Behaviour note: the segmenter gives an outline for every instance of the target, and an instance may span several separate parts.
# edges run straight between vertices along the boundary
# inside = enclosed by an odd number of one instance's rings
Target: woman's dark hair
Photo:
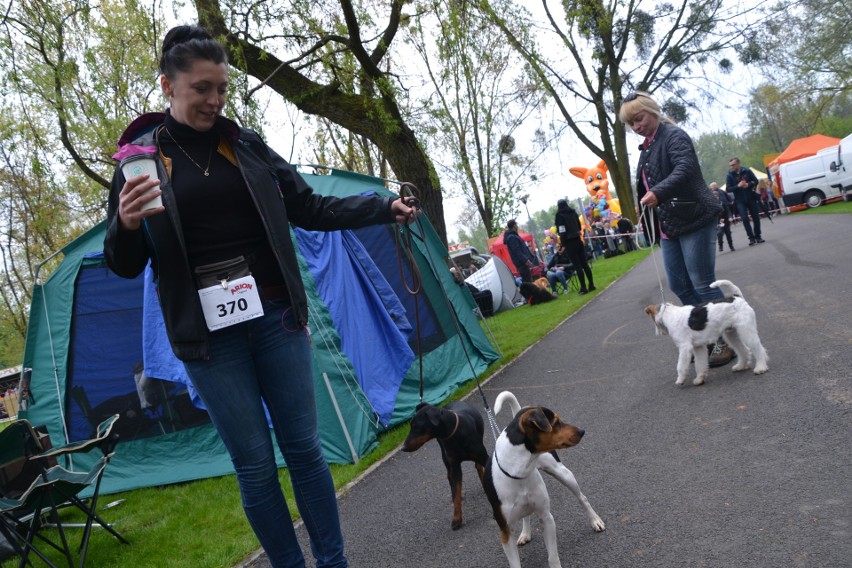
[[[217,64],[222,63],[227,63],[227,55],[221,44],[207,31],[203,28],[195,25],[181,25],[170,29],[164,37],[160,62],[160,72],[170,79],[174,78],[177,71],[184,72],[188,71],[193,62],[199,60],[211,61]]]

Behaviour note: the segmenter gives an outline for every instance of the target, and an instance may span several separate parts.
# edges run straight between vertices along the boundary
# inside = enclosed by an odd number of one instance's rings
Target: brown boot
[[[720,337],[715,344],[708,346],[709,353],[710,352],[708,360],[709,368],[723,366],[727,364],[737,356],[732,349]]]

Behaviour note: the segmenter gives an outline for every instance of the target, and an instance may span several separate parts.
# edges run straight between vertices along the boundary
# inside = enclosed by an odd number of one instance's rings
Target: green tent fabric
[[[120,280],[103,265],[102,248],[105,226],[103,222],[60,250],[64,258],[47,280],[34,286],[23,366],[30,393],[22,406],[21,416],[36,425],[45,424],[55,445],[80,438],[80,428],[91,427],[99,411],[124,413],[125,433],[104,476],[102,492],[108,493],[228,474],[234,471],[223,445],[203,412],[188,407],[186,394],[169,382],[161,386],[170,410],[189,417],[171,422],[152,421],[141,407],[131,364],[140,357],[138,353],[121,356],[122,371],[100,367],[116,363],[115,344],[121,339],[133,345],[141,332],[142,280]],[[414,325],[416,316],[409,311],[415,300],[422,303],[421,325],[431,330],[423,339],[424,400],[437,404],[499,357],[482,331],[475,314],[475,304],[466,289],[456,285],[446,265],[447,252],[426,218],[415,226],[412,253],[422,275],[422,291],[416,300],[407,297],[398,272],[393,233],[407,230],[395,225],[386,226],[385,236],[377,239],[374,231],[366,248],[405,306],[407,319]],[[309,299],[319,423],[324,455],[330,463],[347,463],[359,459],[376,446],[378,432],[409,419],[420,401],[420,362],[417,356],[401,381],[390,420],[380,421],[358,381],[350,361],[341,351],[341,330],[336,329],[327,306],[319,296],[305,259],[299,258]],[[392,194],[381,179],[331,169],[329,175],[303,174],[310,185],[320,194],[342,196],[374,192],[384,196]],[[88,281],[115,287],[116,292],[93,299],[85,297]],[[95,325],[84,338],[80,319],[105,317],[107,323]],[[83,384],[98,398],[88,402]],[[417,352],[417,337],[412,334],[408,344]],[[78,468],[89,467],[87,463],[73,464]],[[90,305],[85,315],[81,306]]]

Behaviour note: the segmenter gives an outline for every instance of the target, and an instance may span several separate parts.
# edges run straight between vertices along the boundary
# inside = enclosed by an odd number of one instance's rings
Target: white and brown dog
[[[503,431],[496,442],[494,451],[486,468],[483,484],[500,531],[503,549],[511,568],[520,568],[518,546],[531,541],[531,525],[529,516],[535,512],[542,522],[549,568],[561,568],[557,547],[555,521],[550,511],[550,498],[539,470],[543,470],[569,488],[584,509],[594,531],[599,532],[605,530],[605,525],[580,489],[573,473],[560,462],[555,450],[575,446],[584,435],[584,431],[562,421],[557,413],[543,407],[521,407],[512,392],[504,391],[498,395],[495,405],[495,414],[499,413],[504,403],[508,403],[515,417]],[[517,540],[512,539],[512,526],[522,519],[524,524]]]
[[[669,303],[646,306],[645,311],[654,321],[657,335],[670,335],[679,350],[676,385],[682,385],[686,380],[691,357],[694,357],[696,376],[692,383],[699,386],[705,382],[708,372],[708,357],[707,346],[714,343],[721,335],[737,355],[737,364],[733,366],[732,371],[741,371],[753,367],[754,374],[762,374],[768,370],[768,355],[759,338],[754,311],[742,296],[740,289],[727,280],[717,280],[709,286],[722,289],[726,299],[697,306],[677,306]]]

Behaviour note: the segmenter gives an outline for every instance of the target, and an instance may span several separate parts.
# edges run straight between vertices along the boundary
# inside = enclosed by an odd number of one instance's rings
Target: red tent
[[[498,257],[505,262],[515,276],[520,276],[515,266],[512,262],[509,254],[508,247],[504,244],[503,239],[504,233],[498,236],[488,239],[487,243],[489,253]],[[519,231],[519,236],[528,244],[534,255],[539,256],[536,247],[533,235]]]

